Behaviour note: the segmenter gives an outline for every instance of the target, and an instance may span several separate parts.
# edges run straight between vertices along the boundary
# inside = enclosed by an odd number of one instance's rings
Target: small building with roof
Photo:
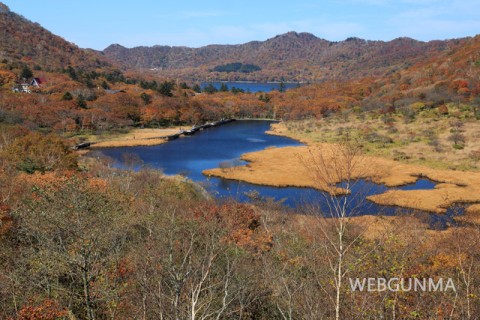
[[[38,88],[42,87],[40,86],[45,83],[45,79],[39,78],[34,78],[29,82],[24,81],[23,83],[17,84],[13,87],[12,88],[12,92],[19,93],[32,93],[32,89]]]

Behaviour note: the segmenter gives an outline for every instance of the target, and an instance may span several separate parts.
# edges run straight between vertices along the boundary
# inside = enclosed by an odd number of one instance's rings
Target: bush
[[[408,107],[412,110],[417,112],[422,110],[426,107],[425,103],[421,102],[416,102],[414,103],[413,103]]]
[[[403,109],[402,110],[402,111],[404,123],[408,124],[409,123],[414,121],[415,119],[416,113],[413,109],[407,108]]]
[[[443,105],[438,108],[438,113],[441,115],[447,115],[449,114],[449,110],[447,106],[445,105]]]
[[[371,132],[371,133],[367,135],[367,141],[371,143],[380,143],[384,145],[386,144],[393,143],[393,139],[387,136],[381,135],[375,132]]]
[[[65,92],[63,96],[62,95],[62,100],[68,101],[73,100],[73,95],[69,92]]]
[[[475,161],[480,161],[480,150],[475,150],[470,153],[470,158]]]
[[[409,156],[404,152],[396,150],[393,150],[392,153],[393,159],[397,161],[410,159],[411,157]]]
[[[432,138],[428,143],[428,145],[433,146],[436,152],[441,152],[443,151],[442,146],[440,142],[437,138]]]
[[[9,111],[0,109],[0,123],[2,122],[6,124],[18,124],[23,122],[22,118],[14,111]]]
[[[64,142],[63,140],[53,134],[43,135],[37,132],[32,132],[18,139],[6,148],[5,153],[6,157],[18,170],[30,173],[37,171],[43,172],[48,171],[52,171],[58,169],[73,169],[77,168],[77,161],[76,156]]]
[[[398,133],[399,130],[395,127],[394,126],[390,126],[387,131],[389,134],[393,134]]]
[[[461,133],[455,132],[451,135],[450,135],[448,139],[454,143],[454,145],[463,145],[466,141],[466,137]]]

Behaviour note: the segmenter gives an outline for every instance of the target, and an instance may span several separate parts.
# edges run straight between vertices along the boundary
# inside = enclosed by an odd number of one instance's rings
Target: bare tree
[[[471,101],[471,105],[472,115],[474,120],[480,120],[480,110],[479,112],[480,106],[480,97],[476,97],[474,98],[472,97]]]
[[[25,264],[36,266],[28,270],[29,278],[33,285],[43,289],[49,297],[61,292],[70,299],[70,304],[86,319],[93,320],[97,318],[97,309],[113,296],[112,291],[116,290],[115,286],[108,288],[108,292],[96,283],[100,279],[108,277],[109,265],[113,264],[118,257],[117,253],[124,245],[126,233],[123,224],[126,212],[121,207],[108,199],[107,195],[91,188],[86,181],[74,177],[64,183],[60,182],[51,186],[36,190],[36,200],[23,207],[15,213],[15,217],[22,223],[21,240],[26,245],[32,246],[32,250],[25,250]]]
[[[309,157],[301,159],[315,180],[319,188],[326,191],[322,193],[324,200],[324,208],[320,210],[321,217],[317,220],[323,236],[323,243],[326,253],[325,258],[333,275],[334,296],[329,296],[335,308],[335,319],[342,319],[342,293],[344,289],[344,280],[349,271],[346,265],[348,254],[361,237],[362,233],[350,233],[350,217],[356,214],[359,208],[363,203],[361,192],[351,193],[354,189],[358,187],[359,179],[373,176],[364,160],[360,143],[351,139],[348,134],[342,142],[330,148],[320,148],[316,150],[310,149]],[[328,292],[327,288],[323,289]]]
[[[462,299],[464,305],[462,306],[464,317],[467,319],[474,319],[474,315],[478,312],[478,303],[474,302],[477,296],[475,292],[476,287],[478,287],[478,274],[480,270],[478,266],[478,260],[479,256],[478,249],[480,242],[480,229],[476,226],[470,226],[467,233],[465,227],[457,227],[457,229],[453,231],[453,239],[455,243],[455,247],[454,249],[457,261],[459,277],[460,282],[464,288],[464,299]],[[452,308],[452,317],[456,308]]]
[[[136,282],[140,290],[139,312],[141,319],[157,318],[162,319],[221,319],[241,313],[243,308],[238,305],[239,297],[245,290],[239,280],[238,261],[242,255],[238,248],[225,242],[225,229],[214,220],[192,217],[186,202],[185,207],[173,204],[161,204],[157,197],[152,197],[144,212],[138,219],[143,220],[140,224],[143,233],[142,250],[137,250],[133,258],[136,262]]]

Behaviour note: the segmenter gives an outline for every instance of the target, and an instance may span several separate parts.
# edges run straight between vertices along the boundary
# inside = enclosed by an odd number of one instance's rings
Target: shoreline
[[[397,187],[414,183],[419,179],[423,178],[435,181],[436,185],[433,189],[413,190],[388,190],[384,193],[366,197],[366,199],[380,205],[393,206],[420,210],[435,213],[446,213],[447,208],[457,203],[463,203],[476,208],[480,202],[480,172],[433,169],[425,166],[404,164],[394,160],[373,156],[361,156],[358,164],[358,168],[352,172],[352,179],[368,179],[377,184],[383,184],[389,187]],[[325,191],[334,194],[342,193],[341,191],[318,181],[311,172],[315,170],[314,165],[309,157],[322,154],[330,161],[327,170],[336,170],[335,162],[338,166],[339,161],[333,161],[333,155],[338,154],[335,150],[339,145],[324,143],[315,143],[289,135],[282,123],[273,124],[267,134],[279,135],[298,140],[307,146],[297,147],[271,148],[255,152],[243,154],[241,159],[249,162],[246,166],[230,168],[226,170],[220,168],[205,170],[202,174],[228,179],[243,181],[254,184],[276,187],[305,187]],[[330,181],[335,184],[340,181]]]
[[[255,84],[278,84],[282,83],[287,84],[307,84],[312,82],[302,81],[297,82],[293,81],[273,81],[267,82],[251,81],[247,80],[241,81],[237,81],[219,80],[215,80],[211,81],[202,81],[202,83],[216,83],[214,82],[223,83],[236,83]]]
[[[100,148],[134,147],[141,146],[153,146],[162,144],[170,141],[167,136],[175,135],[179,134],[179,138],[183,138],[182,134],[186,131],[191,130],[188,128],[194,128],[187,126],[173,126],[175,127],[159,128],[152,128],[134,129],[127,133],[114,136],[108,139],[104,139],[96,141],[96,137],[90,141],[89,148],[93,149]],[[263,118],[246,118],[244,119],[234,119],[228,120],[228,122],[235,121],[270,121],[277,124],[279,120]],[[214,127],[223,125],[223,123],[214,126]],[[89,149],[81,149],[85,151]]]
[[[367,179],[378,184],[383,184],[388,187],[397,187],[414,183],[419,179],[424,178],[437,182],[433,189],[415,190],[388,190],[381,194],[366,197],[366,199],[379,205],[392,206],[414,209],[435,213],[445,213],[448,207],[456,203],[466,203],[476,207],[480,202],[480,173],[434,169],[423,166],[402,163],[389,159],[373,156],[361,156],[360,166],[356,172],[352,172],[352,179]],[[204,175],[246,182],[258,185],[277,187],[287,187],[312,188],[338,195],[345,194],[345,190],[320,183],[312,176],[313,164],[308,164],[309,159],[315,152],[323,152],[330,160],[331,164],[335,163],[335,149],[338,145],[327,143],[316,143],[290,135],[282,122],[274,122],[265,134],[284,136],[302,142],[305,146],[296,147],[270,148],[255,152],[243,154],[241,158],[249,163],[245,166],[235,167],[227,169],[216,168],[203,171]],[[168,142],[163,136],[180,133],[183,127],[178,126],[169,128],[157,129],[135,129],[125,134],[103,141],[93,142],[91,149],[101,148],[147,146],[159,145]],[[241,119],[239,121],[262,120],[266,119]],[[336,184],[341,181],[331,181]],[[334,166],[328,169],[335,170]],[[82,152],[88,151],[83,148]]]
[[[110,140],[93,143],[90,147],[91,149],[104,148],[130,147],[145,146],[151,146],[158,145],[168,142],[163,138],[153,138],[149,139],[144,139],[132,140],[128,139],[122,140]]]
[[[93,136],[90,147],[91,149],[102,148],[128,147],[145,146],[151,146],[163,144],[168,141],[164,137],[168,135],[179,133],[183,127],[178,126],[174,127],[157,129],[153,128],[134,129],[127,133],[123,134],[115,135],[106,139],[95,140],[98,138]]]

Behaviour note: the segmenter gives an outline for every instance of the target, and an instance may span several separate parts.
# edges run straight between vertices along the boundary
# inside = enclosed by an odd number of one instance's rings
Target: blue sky
[[[118,1],[104,0],[44,0],[40,1],[24,0],[0,0],[12,10],[41,25],[58,35],[85,48],[103,49],[110,44],[117,43],[129,47],[144,45],[168,45],[198,47],[209,44],[236,44],[256,40],[264,40],[288,31],[309,32],[327,40],[338,41],[354,36],[371,40],[391,40],[398,37],[405,36],[424,41],[472,36],[480,33],[480,0],[299,0],[288,1],[274,0],[203,1],[179,0],[173,1],[155,0]]]

